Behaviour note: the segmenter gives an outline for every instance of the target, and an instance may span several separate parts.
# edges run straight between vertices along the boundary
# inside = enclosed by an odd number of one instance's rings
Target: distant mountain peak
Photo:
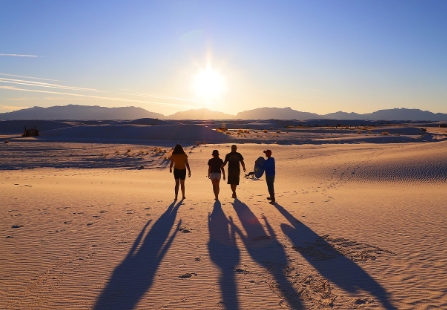
[[[133,120],[146,118],[155,119],[174,119],[178,120],[185,119],[207,120],[232,119],[273,119],[282,120],[293,119],[300,120],[323,119],[354,120],[376,120],[391,121],[395,120],[408,121],[447,121],[447,114],[443,113],[433,113],[429,111],[423,111],[419,109],[397,108],[380,110],[370,113],[360,114],[353,112],[346,112],[340,111],[323,115],[307,112],[298,111],[288,107],[281,108],[277,107],[265,107],[239,112],[236,116],[216,111],[209,110],[208,108],[192,109],[185,111],[178,112],[169,116],[165,116],[161,114],[148,111],[142,108],[133,106],[108,108],[108,107],[76,105],[61,105],[45,108],[36,106],[11,112],[4,113],[0,113],[0,120]]]
[[[38,107],[29,108],[11,112],[0,114],[0,119],[7,120],[86,120],[130,120],[142,118],[163,118],[162,114],[151,112],[139,107],[122,107],[112,108],[96,106],[72,105],[64,105],[60,106],[55,106],[46,108]]]

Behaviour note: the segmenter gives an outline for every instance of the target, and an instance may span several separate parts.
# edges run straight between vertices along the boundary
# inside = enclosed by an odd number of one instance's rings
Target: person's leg
[[[273,202],[275,202],[274,184],[274,176],[270,177],[267,177],[266,175],[266,181],[268,189],[268,191],[270,196],[270,200]]]
[[[179,179],[175,179],[175,200],[177,200],[179,187],[179,181],[180,181]]]
[[[236,184],[232,184],[230,185],[232,192],[232,198],[237,198],[236,190],[237,186]]]
[[[185,192],[185,180],[180,179],[180,183],[182,194],[182,199],[186,199]]]
[[[218,200],[219,190],[220,192],[219,184],[220,180],[218,179],[212,179],[213,191],[215,196],[215,200]]]

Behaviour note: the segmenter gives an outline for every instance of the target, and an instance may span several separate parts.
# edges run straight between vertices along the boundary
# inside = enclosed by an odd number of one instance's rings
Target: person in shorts
[[[237,152],[237,146],[232,144],[231,148],[231,152],[226,155],[223,165],[224,167],[228,162],[228,167],[227,182],[230,186],[232,191],[232,198],[237,198],[236,189],[239,184],[240,178],[240,166],[242,166],[244,173],[246,170],[243,156]]]
[[[215,200],[217,201],[220,190],[220,183],[221,175],[222,175],[224,181],[225,179],[225,171],[223,168],[223,160],[219,157],[219,153],[218,150],[213,150],[212,154],[213,158],[211,158],[208,162],[208,177],[211,181],[213,186],[213,191],[215,196]]]
[[[175,181],[175,196],[174,200],[177,200],[178,195],[179,185],[180,185],[182,193],[182,199],[186,199],[185,192],[185,188],[186,168],[188,171],[188,177],[191,177],[191,172],[190,167],[188,161],[188,157],[179,143],[174,148],[172,154],[170,158],[170,172],[171,174],[174,167],[174,173],[173,173]]]

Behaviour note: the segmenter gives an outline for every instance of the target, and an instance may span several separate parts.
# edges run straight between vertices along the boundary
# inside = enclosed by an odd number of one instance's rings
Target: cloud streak
[[[3,76],[13,77],[24,78],[38,80],[44,80],[49,81],[58,82],[58,80],[43,78],[32,77],[28,76],[14,75],[0,72],[0,75]]]
[[[85,88],[67,86],[63,85],[53,84],[42,82],[30,81],[18,79],[4,78],[0,78],[0,83],[16,84],[21,85],[37,87],[49,88],[60,89],[68,90],[85,91],[101,92],[104,93],[103,91],[95,90],[97,89]]]
[[[0,73],[0,89],[4,90],[50,94],[75,97],[114,101],[118,101],[145,104],[151,104],[187,108],[196,108],[199,106],[214,104],[215,103],[205,102],[189,98],[185,98],[159,94],[153,94],[134,93],[127,90],[119,96],[110,96],[95,95],[98,94],[109,94],[109,92],[91,88],[67,86],[55,83],[44,82],[43,80],[50,81],[57,81],[55,80],[22,76]],[[169,102],[162,102],[149,100],[150,98],[155,99],[161,99],[161,101],[171,101]],[[142,99],[130,98],[127,97],[138,97]],[[6,85],[1,86],[1,84],[10,84]]]
[[[40,57],[36,55],[20,54],[8,54],[0,53],[0,56],[5,57],[20,57],[33,58],[37,58]]]
[[[194,106],[187,106],[180,104],[161,102],[146,101],[123,98],[110,97],[100,96],[89,95],[73,93],[60,92],[48,90],[30,89],[21,88],[14,86],[0,86],[0,89],[14,91],[19,91],[39,93],[53,94],[60,95],[88,98],[104,100],[118,101],[138,103],[147,104],[155,104],[169,106],[183,107],[187,107],[194,108]]]

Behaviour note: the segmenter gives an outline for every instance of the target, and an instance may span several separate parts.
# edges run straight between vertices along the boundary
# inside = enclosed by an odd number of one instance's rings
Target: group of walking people
[[[231,152],[227,154],[223,161],[219,156],[218,150],[213,150],[212,157],[208,162],[208,177],[212,183],[215,200],[218,200],[220,189],[220,179],[226,179],[232,191],[232,198],[237,198],[236,189],[240,182],[240,177],[241,165],[244,172],[246,172],[246,169],[243,156],[237,150],[237,145],[231,145]],[[187,171],[190,178],[191,172],[188,160],[188,157],[180,144],[177,144],[174,148],[170,160],[170,173],[173,173],[175,181],[175,201],[178,197],[179,187],[182,193],[182,199],[186,199],[185,192],[185,181]],[[265,173],[265,177],[269,194],[267,198],[271,204],[275,203],[274,183],[275,175],[275,161],[270,150],[265,150],[264,153],[267,158],[264,162],[263,166]],[[226,176],[224,168],[228,163],[228,172]]]

